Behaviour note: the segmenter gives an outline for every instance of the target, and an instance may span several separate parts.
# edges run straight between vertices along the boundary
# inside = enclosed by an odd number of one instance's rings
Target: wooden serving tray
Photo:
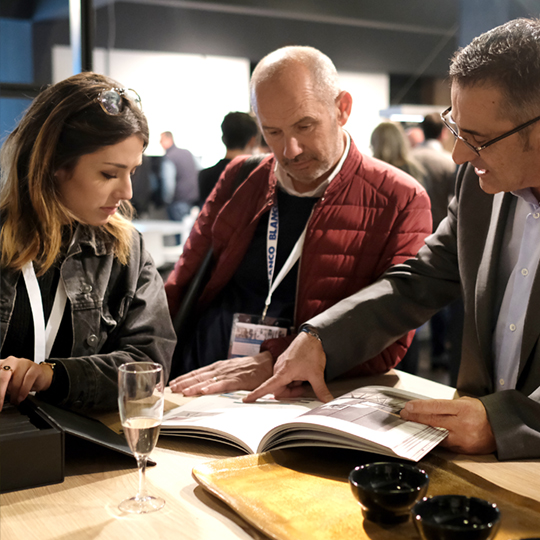
[[[198,483],[229,506],[245,520],[270,538],[278,540],[410,540],[418,540],[419,536],[411,520],[402,525],[382,526],[363,519],[361,508],[354,498],[348,484],[348,474],[355,466],[369,462],[390,460],[383,456],[351,451],[333,449],[301,448],[217,460],[196,466],[192,473]],[[513,540],[540,535],[540,502],[508,491],[431,453],[418,464],[429,474],[430,482],[427,495],[460,494],[479,497],[497,504],[501,511],[501,526],[495,540]]]

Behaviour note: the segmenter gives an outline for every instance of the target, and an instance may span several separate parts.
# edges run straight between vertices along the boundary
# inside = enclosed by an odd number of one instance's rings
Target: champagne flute
[[[164,398],[164,386],[162,365],[150,362],[133,362],[119,366],[119,391],[118,402],[121,421],[126,439],[136,458],[139,472],[139,487],[138,492],[135,496],[120,502],[119,510],[132,513],[146,513],[158,510],[164,506],[165,502],[162,498],[149,495],[146,490],[146,470],[147,460],[157,441],[163,416]]]

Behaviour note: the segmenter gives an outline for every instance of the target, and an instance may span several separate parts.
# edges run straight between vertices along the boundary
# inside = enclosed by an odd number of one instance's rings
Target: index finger
[[[267,394],[271,394],[282,393],[286,389],[288,384],[292,381],[279,374],[276,374],[263,383],[257,388],[248,394],[243,400],[243,402],[248,403],[254,402],[259,398]]]

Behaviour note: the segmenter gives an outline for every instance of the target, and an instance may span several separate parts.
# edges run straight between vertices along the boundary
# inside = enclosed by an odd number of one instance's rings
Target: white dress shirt
[[[522,343],[525,317],[533,284],[540,259],[540,205],[529,188],[513,192],[516,197],[513,219],[507,220],[501,255],[498,284],[503,287],[506,283],[493,338],[493,348],[495,356],[495,372],[496,382],[495,387],[497,391],[515,389]]]

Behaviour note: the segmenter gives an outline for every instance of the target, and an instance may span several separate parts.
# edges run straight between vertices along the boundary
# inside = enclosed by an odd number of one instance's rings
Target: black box
[[[6,403],[0,415],[0,493],[64,482],[64,432],[52,419],[37,408],[30,400],[25,400],[18,409]]]
[[[71,439],[67,438],[66,434],[91,444],[96,444],[130,457],[135,468],[136,460],[123,435],[118,434],[96,419],[81,415],[49,404],[33,396],[29,396],[18,408],[5,403],[0,415],[0,493],[64,482],[65,448]],[[156,465],[155,461],[148,459],[147,466]]]

